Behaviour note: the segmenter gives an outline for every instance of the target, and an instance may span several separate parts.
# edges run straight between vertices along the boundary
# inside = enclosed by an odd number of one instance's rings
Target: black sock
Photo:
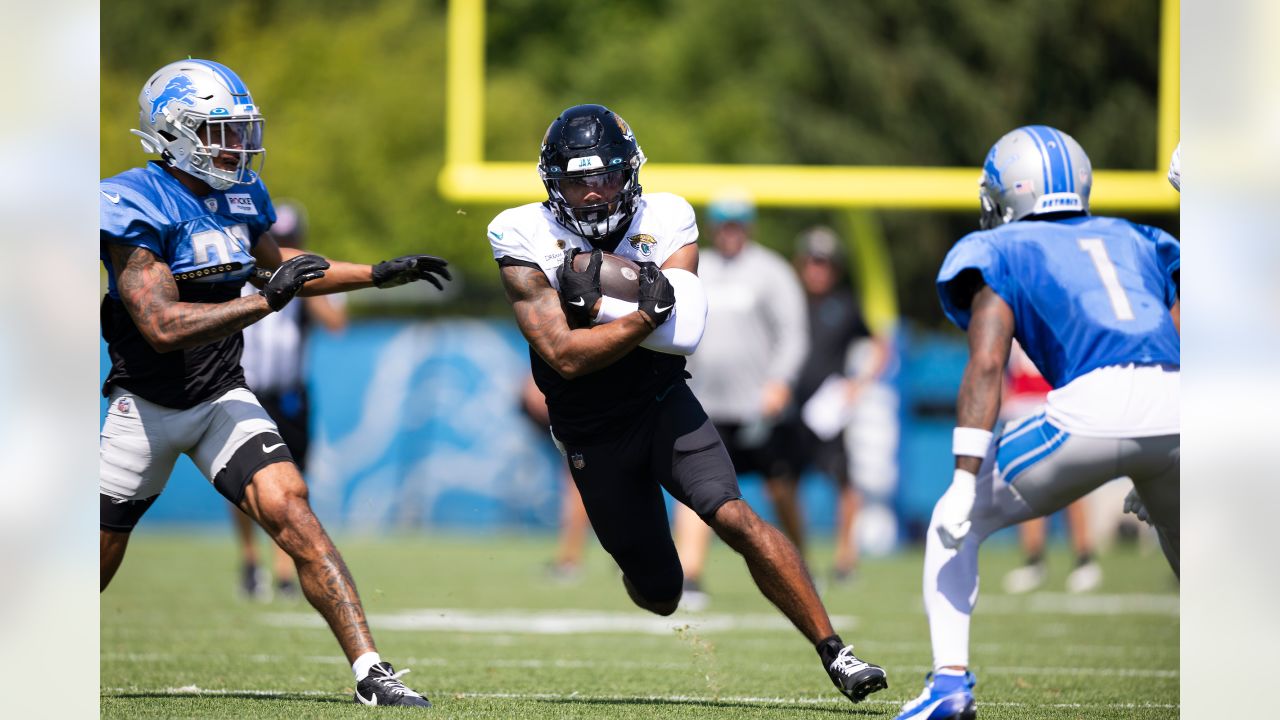
[[[834,634],[818,642],[815,647],[823,663],[824,667],[829,667],[839,654],[845,645],[838,634]]]
[[[1094,557],[1092,552],[1086,552],[1078,555],[1076,564],[1077,568],[1086,565],[1094,561]]]
[[[1027,556],[1025,564],[1028,565],[1039,565],[1043,564],[1043,552],[1039,552]]]

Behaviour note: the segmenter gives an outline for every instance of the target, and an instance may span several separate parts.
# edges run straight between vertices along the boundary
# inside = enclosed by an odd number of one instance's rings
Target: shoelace
[[[397,671],[393,674],[387,673],[385,669],[375,666],[370,672],[377,671],[378,675],[377,678],[385,688],[400,694],[420,698],[423,696],[410,689],[398,679],[412,670],[407,668]]]
[[[831,669],[835,670],[847,676],[851,675],[856,671],[866,667],[867,663],[856,658],[852,653],[852,646],[845,646],[839,653],[837,657],[830,665]]]

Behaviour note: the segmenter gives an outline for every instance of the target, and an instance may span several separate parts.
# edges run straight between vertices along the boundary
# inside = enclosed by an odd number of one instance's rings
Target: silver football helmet
[[[981,228],[988,229],[1029,217],[1068,212],[1088,214],[1092,177],[1091,163],[1083,148],[1070,136],[1049,126],[1033,125],[1018,128],[1003,136],[991,149],[986,158],[980,183]]]
[[[264,119],[245,85],[235,73],[221,64],[207,60],[187,59],[169,64],[156,71],[144,85],[140,94],[140,129],[130,131],[140,138],[145,151],[159,153],[168,164],[197,177],[217,190],[255,182],[266,156],[262,143]]]

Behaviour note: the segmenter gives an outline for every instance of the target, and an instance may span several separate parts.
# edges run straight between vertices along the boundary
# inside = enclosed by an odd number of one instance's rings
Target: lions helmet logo
[[[656,241],[651,235],[645,234],[638,234],[627,239],[631,244],[643,257],[651,257]]]
[[[153,124],[157,114],[172,102],[179,101],[191,106],[195,105],[193,99],[196,87],[186,75],[177,75],[169,81],[161,94],[157,97],[152,99],[151,110],[151,120]],[[148,89],[148,98],[150,94]]]

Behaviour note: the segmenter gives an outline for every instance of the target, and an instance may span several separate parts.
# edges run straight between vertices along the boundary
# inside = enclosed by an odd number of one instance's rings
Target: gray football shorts
[[[264,433],[276,436],[269,444],[264,443],[263,455],[287,454],[287,449],[273,447],[279,440],[276,425],[249,389],[233,389],[216,398],[187,409],[174,409],[152,403],[116,386],[111,393],[109,406],[100,437],[100,493],[116,501],[136,501],[158,496],[164,488],[180,454],[186,453],[211,484],[245,442]]]
[[[1041,411],[1009,424],[989,451],[979,473],[975,505],[971,517],[974,532],[980,539],[999,529],[1033,518],[1051,514],[1113,479],[1126,476],[1132,479],[1158,533],[1167,558],[1176,573],[1179,563],[1180,434],[1144,437],[1089,437],[1074,435],[1051,424]]]

